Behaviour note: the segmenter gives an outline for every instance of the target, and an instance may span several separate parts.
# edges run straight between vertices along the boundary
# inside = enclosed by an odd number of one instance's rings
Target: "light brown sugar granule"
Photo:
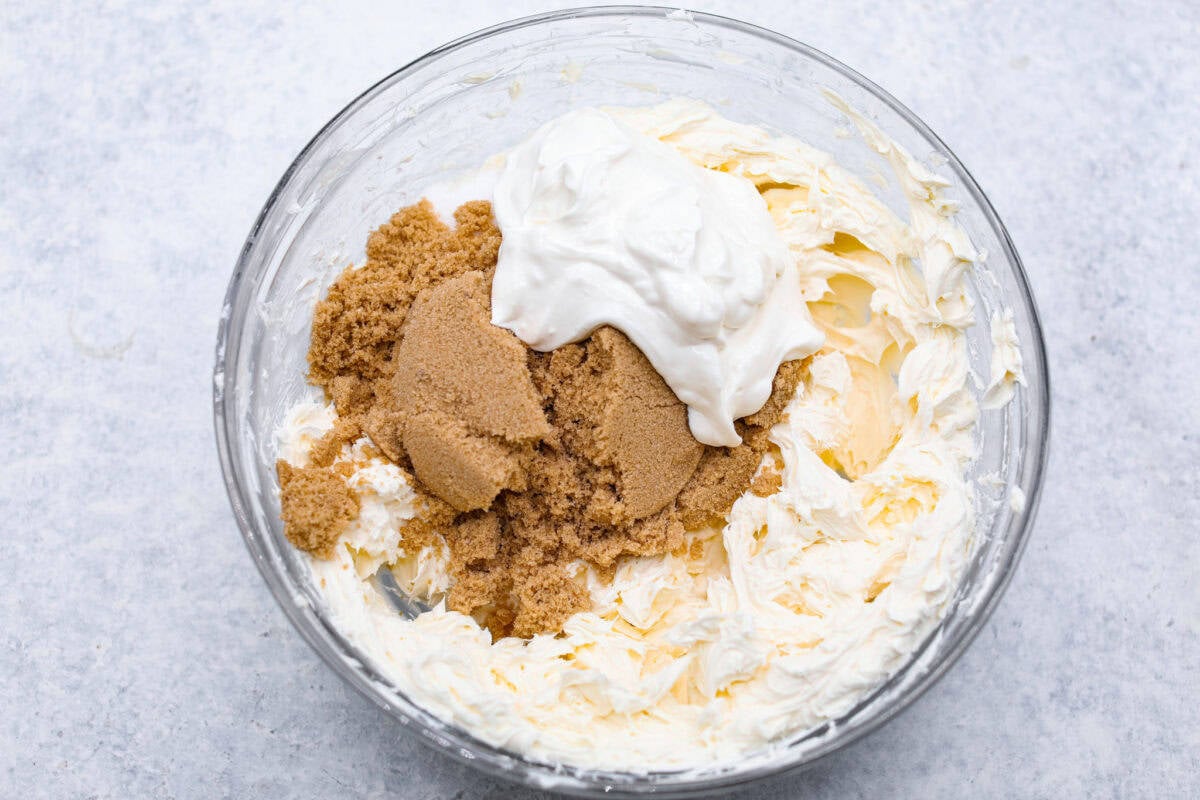
[[[771,398],[761,411],[737,423],[744,444],[734,448],[705,447],[691,437],[685,409],[638,349],[618,330],[602,327],[586,340],[546,354],[529,350],[508,331],[490,325],[489,294],[501,237],[486,202],[467,203],[456,211],[457,228],[448,228],[424,202],[401,210],[369,238],[367,265],[345,270],[316,309],[309,359],[311,380],[325,388],[340,414],[336,428],[313,450],[325,462],[363,431],[380,451],[410,474],[427,510],[403,529],[404,542],[416,547],[444,536],[451,553],[448,607],[473,615],[497,636],[557,631],[571,614],[589,607],[588,593],[570,566],[582,559],[608,576],[623,556],[661,554],[683,547],[685,530],[722,520],[735,500],[749,488],[768,445],[767,432],[780,418],[804,371],[800,361],[781,366]]]
[[[601,327],[583,345],[568,345],[549,355],[535,357],[541,389],[566,447],[587,459],[593,466],[593,492],[587,516],[600,523],[621,524],[654,514],[669,506],[692,475],[705,447],[691,436],[685,408],[636,346],[615,328]]]
[[[771,395],[759,411],[734,424],[743,441],[741,445],[732,448],[707,447],[695,474],[681,493],[678,501],[685,526],[693,528],[718,521],[727,515],[734,502],[747,490],[770,444],[768,431],[782,419],[788,402],[794,395],[807,370],[807,359],[782,363],[776,374]]]
[[[311,466],[324,467],[332,465],[340,454],[344,444],[355,441],[361,434],[361,426],[356,418],[352,416],[338,418],[335,422],[333,428],[314,444],[309,453],[309,462]]]
[[[281,459],[276,465],[281,488],[281,516],[285,524],[285,534],[295,547],[322,558],[330,557],[337,541],[350,523],[357,518],[360,510],[359,499],[346,483],[344,477],[325,467],[296,468]]]
[[[379,437],[394,440],[403,450],[424,487],[460,511],[487,509],[501,491],[525,489],[524,467],[535,445],[552,434],[527,367],[525,346],[510,331],[491,325],[489,295],[483,274],[473,270],[418,293],[395,350],[387,417],[381,424],[371,423]],[[378,387],[377,399],[388,393],[388,387]]]
[[[750,491],[757,496],[762,497],[767,497],[776,493],[781,489],[783,482],[783,475],[772,466],[763,469],[755,476],[750,485]]]
[[[378,379],[386,371],[408,309],[419,292],[467,271],[484,270],[489,277],[494,270],[501,236],[492,219],[490,203],[480,201],[463,204],[455,213],[457,228],[451,229],[440,220],[428,201],[402,209],[368,238],[366,263],[360,268],[349,268],[340,275],[315,310],[308,358],[312,383],[328,388],[334,378],[355,379],[350,384],[343,380],[343,396],[358,382]]]

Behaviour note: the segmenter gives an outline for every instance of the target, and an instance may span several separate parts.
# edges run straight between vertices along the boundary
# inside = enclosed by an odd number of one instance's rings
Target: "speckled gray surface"
[[[0,411],[9,444],[0,482],[4,553],[0,565],[0,797],[538,798],[477,775],[410,740],[330,673],[287,624],[245,553],[223,493],[210,422],[211,355],[221,298],[242,239],[275,180],[312,133],[358,91],[428,48],[473,29],[558,3],[441,3],[302,5],[287,11],[262,3],[52,5],[4,3],[0,16]],[[744,798],[1200,796],[1200,540],[1200,386],[1192,360],[1200,342],[1200,207],[1196,131],[1200,124],[1200,9],[1184,1],[1147,11],[1088,2],[936,3],[705,3],[700,7],[766,25],[822,48],[880,82],[937,130],[989,193],[1025,259],[1044,316],[1054,387],[1053,455],[1037,530],[1006,598],[975,644],[946,678],[895,722],[807,773],[762,784]]]

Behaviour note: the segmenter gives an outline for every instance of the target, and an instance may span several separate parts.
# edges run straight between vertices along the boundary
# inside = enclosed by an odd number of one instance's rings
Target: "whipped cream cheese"
[[[999,408],[1007,404],[1012,397],[1017,385],[1025,383],[1022,358],[1015,329],[1015,322],[1011,309],[1004,309],[994,313],[991,318],[990,331],[992,342],[990,365],[990,379],[983,400],[983,407],[988,408]]]
[[[510,329],[530,347],[546,352],[583,339],[605,323],[621,330],[638,346],[688,410],[692,436],[709,445],[734,446],[741,443],[733,422],[763,407],[780,363],[815,353],[824,339],[803,304],[795,262],[776,229],[762,196],[751,182],[692,163],[667,143],[640,133],[602,110],[584,107],[551,121],[511,151],[494,190],[493,208],[503,239],[493,285],[493,324]]]
[[[773,249],[755,266],[764,288],[773,276],[799,295],[794,313],[811,321],[824,339],[784,419],[770,434],[776,449],[766,456],[782,474],[782,488],[765,498],[748,493],[736,502],[724,527],[690,531],[680,552],[623,561],[610,583],[577,564],[592,596],[593,610],[570,617],[561,635],[494,641],[471,617],[445,610],[438,597],[448,584],[446,547],[406,550],[403,523],[417,512],[399,470],[369,457],[363,441],[343,449],[364,508],[331,561],[311,560],[313,579],[325,597],[333,622],[410,700],[481,739],[541,759],[615,771],[707,767],[739,759],[846,712],[904,663],[939,621],[965,569],[974,533],[974,488],[964,475],[975,454],[978,409],[964,331],[975,315],[963,281],[974,253],[942,193],[947,184],[848,110],[870,145],[891,163],[908,199],[907,219],[897,215],[828,155],[797,140],[729,121],[697,102],[673,101],[653,108],[607,109],[614,138],[633,132],[656,139],[695,166],[717,170],[755,190],[786,249],[788,263],[777,269]],[[334,422],[331,408],[302,403],[279,430],[281,457],[302,462],[315,439]],[[993,400],[1021,375],[1011,325],[994,324]],[[402,588],[433,606],[412,620],[400,615],[372,580],[380,565],[388,565]],[[746,310],[760,291],[748,288],[728,303]],[[670,280],[705,289],[705,278],[682,274]],[[576,196],[603,190],[574,182]],[[546,281],[534,287],[547,298],[555,286]]]

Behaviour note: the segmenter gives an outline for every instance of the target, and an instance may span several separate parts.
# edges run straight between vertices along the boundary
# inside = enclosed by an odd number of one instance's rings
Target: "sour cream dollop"
[[[825,341],[806,308],[796,264],[771,217],[766,202],[750,181],[692,163],[671,145],[637,131],[600,109],[587,108],[568,113],[546,124],[509,153],[493,194],[494,213],[503,237],[492,292],[493,324],[509,329],[532,348],[545,352],[585,338],[603,324],[620,329],[638,346],[688,410],[691,434],[706,445],[731,446],[741,443],[733,422],[763,407],[780,363],[814,354]]]

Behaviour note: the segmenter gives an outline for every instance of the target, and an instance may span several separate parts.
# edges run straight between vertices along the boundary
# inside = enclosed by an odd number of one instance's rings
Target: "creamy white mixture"
[[[395,467],[366,457],[361,442],[341,455],[358,466],[353,478],[363,509],[332,561],[312,560],[312,570],[336,624],[410,699],[486,741],[543,759],[605,769],[638,770],[708,766],[731,760],[842,714],[899,667],[937,623],[965,567],[974,533],[973,490],[963,476],[974,455],[977,416],[964,332],[974,316],[962,279],[975,254],[941,193],[947,184],[894,145],[867,121],[855,118],[867,141],[891,163],[909,199],[908,219],[901,219],[828,155],[797,141],[723,119],[697,102],[675,101],[652,108],[606,110],[625,127],[664,143],[691,162],[756,187],[792,261],[774,275],[795,283],[824,341],[784,420],[771,433],[783,488],[766,498],[748,494],[737,501],[724,528],[689,532],[687,552],[625,561],[609,585],[579,565],[595,607],[568,620],[562,634],[493,642],[472,618],[436,607],[410,621],[396,612],[370,579],[380,566],[389,564],[404,590],[435,601],[448,584],[445,547],[406,551],[403,524],[416,513],[416,499]],[[280,456],[303,465],[309,446],[333,423],[333,409],[308,403],[294,409],[280,430]],[[988,400],[1002,403],[1021,374],[1011,319],[992,325],[996,344]],[[725,266],[747,265],[765,286],[774,267],[742,259]]]

